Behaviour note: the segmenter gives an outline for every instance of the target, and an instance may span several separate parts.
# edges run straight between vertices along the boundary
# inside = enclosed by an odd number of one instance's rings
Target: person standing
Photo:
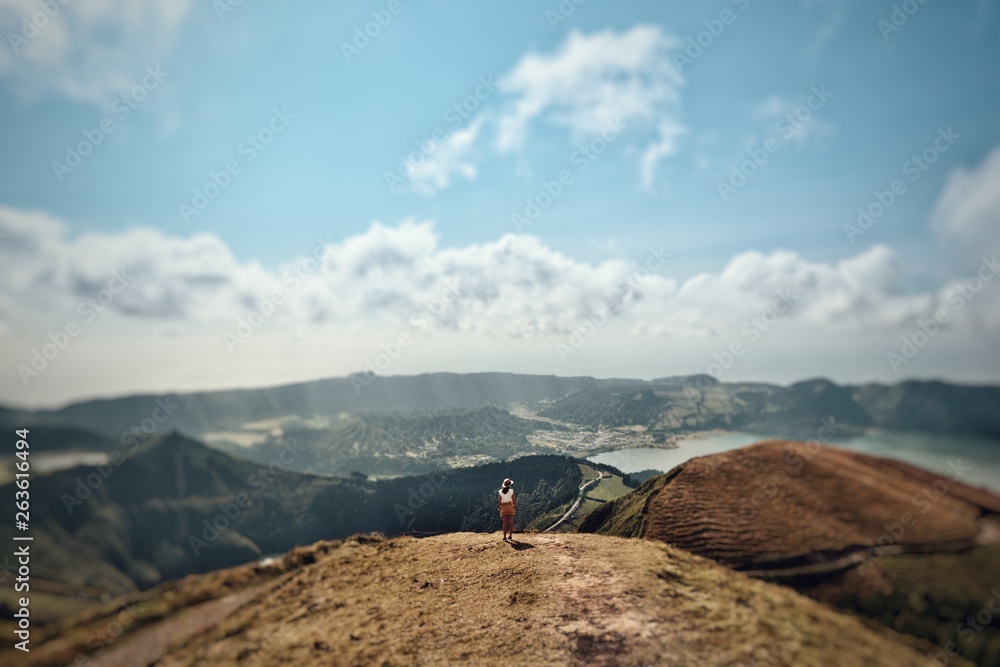
[[[514,519],[516,511],[516,500],[514,492],[512,488],[513,481],[507,477],[503,482],[502,487],[498,493],[498,507],[502,523],[503,531],[503,540],[507,540],[509,535],[512,539],[514,527]]]

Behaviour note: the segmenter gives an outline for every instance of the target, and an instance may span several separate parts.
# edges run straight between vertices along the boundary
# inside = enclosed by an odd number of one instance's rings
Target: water
[[[82,465],[101,465],[109,462],[109,455],[95,452],[38,452],[30,454],[30,474],[35,475],[43,475]],[[15,481],[15,466],[16,458],[0,465],[0,486]]]
[[[697,438],[678,439],[678,448],[673,449],[651,448],[626,449],[603,453],[588,458],[595,462],[611,465],[626,473],[630,473],[653,469],[665,472],[694,457],[718,453],[735,449],[763,440],[771,439],[766,436],[744,433],[719,433]]]
[[[53,453],[47,452],[45,453],[36,453],[31,455],[32,472],[39,474],[47,474],[78,466],[95,466],[104,464],[109,461],[109,455],[103,453],[87,452],[65,452]]]
[[[976,436],[917,433],[874,432],[829,444],[836,446],[873,455],[900,460],[944,476],[949,470],[949,460],[972,466],[961,480],[965,483],[988,488],[1000,493],[1000,441]],[[653,469],[665,472],[694,457],[728,451],[773,437],[744,433],[720,433],[679,440],[677,449],[637,448],[599,454],[588,458],[596,462],[612,465],[627,473]]]
[[[901,460],[937,474],[945,474],[949,471],[948,460],[961,460],[963,465],[972,465],[972,469],[967,471],[962,481],[973,486],[982,486],[1000,493],[1000,441],[976,436],[921,433],[873,432],[864,435],[831,443],[836,446],[874,455]],[[626,473],[652,469],[665,472],[694,457],[724,452],[775,437],[764,435],[735,432],[710,434],[693,438],[679,439],[677,449],[642,448],[628,449],[604,453],[590,457],[593,461],[612,465]],[[108,454],[89,452],[34,453],[31,457],[33,474],[46,474],[80,465],[99,465],[109,462]],[[13,469],[0,465],[0,485],[13,479]],[[392,478],[399,475],[370,475],[370,479]]]

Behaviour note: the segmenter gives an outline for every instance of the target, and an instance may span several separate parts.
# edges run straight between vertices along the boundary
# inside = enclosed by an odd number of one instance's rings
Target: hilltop
[[[456,533],[423,539],[360,536],[340,542],[324,542],[297,550],[270,565],[251,565],[167,584],[146,593],[118,600],[96,613],[71,619],[51,632],[59,637],[18,656],[21,665],[37,667],[71,664],[81,653],[101,652],[90,664],[100,667],[154,663],[166,667],[211,664],[217,666],[367,664],[398,665],[432,664],[715,665],[822,665],[835,655],[838,666],[925,666],[928,658],[891,636],[779,586],[750,579],[704,559],[657,542],[590,535],[540,534],[519,535],[516,544],[501,543],[497,534]]]
[[[289,469],[288,463],[304,453],[291,447],[276,452],[268,462],[253,463],[235,458],[176,433],[157,438],[116,463],[63,470],[32,480],[33,536],[40,555],[32,561],[33,582],[72,599],[82,589],[115,595],[150,587],[165,580],[244,563],[320,540],[341,538],[354,533],[377,531],[392,535],[410,531],[433,532],[499,529],[499,520],[491,492],[506,475],[517,479],[520,515],[527,524],[574,500],[582,476],[577,460],[553,455],[522,457],[507,463],[494,463],[424,475],[377,481],[360,477],[336,478],[302,474]],[[9,542],[14,530],[11,515],[0,523],[0,539]],[[13,485],[0,486],[0,495],[13,498]],[[0,604],[14,592],[0,588]]]
[[[952,642],[981,665],[1000,665],[1000,619],[991,614],[979,632],[963,634],[963,622],[983,610],[1000,578],[1000,496],[960,482],[968,468],[957,458],[946,475],[937,475],[900,462],[830,447],[796,442],[773,441],[687,461],[666,474],[647,480],[635,491],[596,509],[583,521],[580,531],[659,540],[714,560],[736,570],[783,583],[817,599],[869,617],[895,629],[945,645]]]

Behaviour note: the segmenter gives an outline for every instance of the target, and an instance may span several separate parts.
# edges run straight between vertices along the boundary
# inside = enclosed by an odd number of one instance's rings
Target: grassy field
[[[624,485],[620,476],[603,477],[600,482],[587,488],[585,492],[583,501],[574,513],[572,517],[557,528],[555,532],[570,533],[577,532],[581,522],[592,512],[606,502],[613,500],[627,494],[633,490]],[[558,511],[533,524],[531,528],[543,529],[554,522],[569,508],[568,504]],[[578,464],[585,480],[590,480],[597,477],[599,471],[583,463]]]
[[[634,490],[624,485],[620,476],[613,476],[609,478],[603,478],[596,486],[588,488],[586,492],[586,498],[601,502],[606,502],[620,497]],[[591,478],[595,476],[597,471],[582,464],[580,466],[585,478]]]

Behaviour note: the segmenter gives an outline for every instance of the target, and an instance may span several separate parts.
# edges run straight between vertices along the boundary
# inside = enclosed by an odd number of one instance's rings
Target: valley
[[[765,580],[770,589],[835,606],[836,624],[863,623],[894,660],[912,650],[929,654],[962,640],[960,615],[977,614],[996,572],[996,496],[976,486],[993,486],[997,446],[996,388],[909,382],[894,386],[841,387],[822,380],[791,385],[719,384],[700,376],[647,381],[484,374],[374,378],[367,394],[343,393],[340,379],[269,389],[94,401],[49,411],[0,410],[0,425],[29,424],[41,463],[32,482],[34,621],[50,640],[40,655],[61,655],[109,606],[137,601],[136,642],[107,653],[108,665],[158,654],[170,664],[188,664],[231,645],[212,634],[214,625],[235,617],[297,559],[356,549],[391,550],[423,563],[435,544],[484,574],[510,549],[540,566],[506,570],[529,601],[555,586],[562,566],[575,601],[587,584],[626,592],[605,611],[642,616],[635,626],[607,620],[599,588],[579,612],[553,626],[541,622],[538,638],[556,659],[617,663],[665,645],[686,646],[670,623],[681,619],[656,600],[694,599],[681,581],[702,566],[684,559],[686,569],[652,580],[608,567],[601,555],[616,550],[647,563],[649,539],[669,543],[668,560],[687,552],[713,561],[720,589],[701,597],[695,616],[713,614],[729,581]],[[360,658],[438,654],[441,645],[412,638],[396,644],[375,635],[400,632],[383,612],[369,629],[354,628],[338,611],[325,634],[310,643]],[[933,485],[953,459],[963,473],[901,539],[889,527],[911,508],[910,497]],[[391,562],[372,580],[347,560],[336,592],[410,576],[426,591],[425,567]],[[500,524],[493,492],[504,477],[513,477],[518,498],[517,539],[511,546],[496,544]],[[984,667],[997,665],[993,629],[962,643],[962,656]],[[760,664],[788,664],[822,644],[829,650],[843,638],[822,634],[789,640],[789,654]],[[464,617],[479,618],[471,591],[494,590],[485,580],[468,580],[470,594],[446,602]],[[268,655],[271,632],[261,625],[236,653]],[[9,629],[17,600],[9,586],[0,588],[0,628]],[[718,659],[739,660],[770,653],[750,638]],[[797,446],[819,452],[788,473]],[[521,592],[510,605],[524,620],[546,605],[519,610]],[[759,433],[810,440],[758,443]],[[0,521],[0,540],[11,538],[14,527]],[[214,582],[247,580],[210,593]],[[604,544],[611,538],[625,538],[628,546]],[[863,657],[855,664],[886,664]],[[474,632],[461,642],[482,640]]]

